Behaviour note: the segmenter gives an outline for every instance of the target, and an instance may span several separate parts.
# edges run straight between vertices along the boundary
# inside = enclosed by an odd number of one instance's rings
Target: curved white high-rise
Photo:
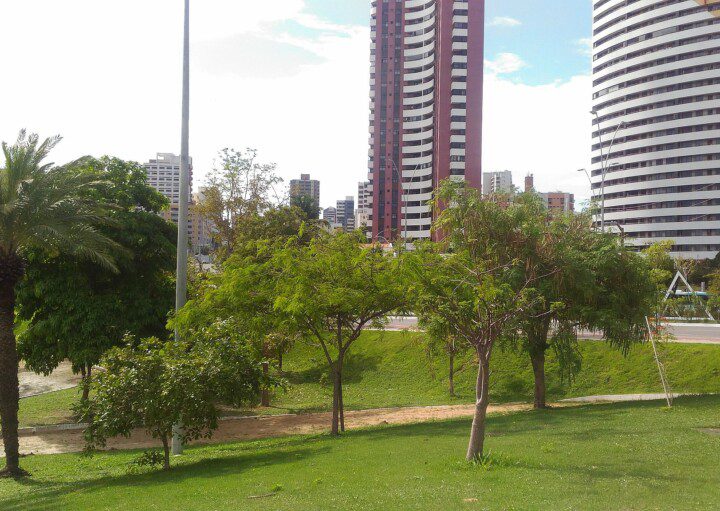
[[[607,157],[605,192],[605,225],[620,224],[630,243],[640,246],[663,240],[674,240],[673,253],[678,257],[698,259],[715,257],[720,250],[720,3],[716,0],[595,0],[593,19],[593,107],[596,115],[593,121],[592,162],[593,190],[596,198],[600,200],[603,156]],[[614,132],[618,135],[611,147]]]

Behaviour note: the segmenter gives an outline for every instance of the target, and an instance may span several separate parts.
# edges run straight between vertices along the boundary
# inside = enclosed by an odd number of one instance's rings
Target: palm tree
[[[49,138],[40,143],[37,134],[28,135],[23,129],[14,145],[2,144],[5,161],[4,168],[0,168],[0,422],[6,458],[6,468],[0,472],[0,476],[21,476],[26,474],[19,465],[18,420],[19,397],[18,360],[14,330],[15,287],[24,277],[26,257],[29,250],[40,249],[73,254],[112,268],[114,264],[111,253],[117,247],[95,228],[108,220],[109,206],[98,201],[97,187],[100,183],[92,176],[75,171],[73,166],[57,167],[42,162],[60,141],[60,137]]]

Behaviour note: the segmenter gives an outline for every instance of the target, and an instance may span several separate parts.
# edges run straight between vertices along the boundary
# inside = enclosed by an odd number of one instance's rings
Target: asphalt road
[[[720,344],[720,324],[697,324],[675,323],[667,325],[670,332],[675,338],[674,342],[686,343],[709,344]],[[417,328],[417,318],[413,317],[391,317],[387,329],[391,330],[405,330]],[[599,336],[590,332],[582,332],[581,337],[590,339],[599,338]]]

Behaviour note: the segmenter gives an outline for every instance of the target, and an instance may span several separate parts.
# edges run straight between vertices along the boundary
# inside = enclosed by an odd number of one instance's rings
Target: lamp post
[[[182,94],[181,161],[180,170],[180,186],[178,220],[176,283],[176,299],[175,310],[178,311],[185,305],[187,297],[188,232],[189,172],[189,51],[190,44],[189,39],[189,30],[190,0],[185,0],[184,24],[183,63]],[[180,455],[183,451],[181,436],[181,424],[176,424],[173,429],[172,446],[172,455]],[[175,331],[175,340],[179,341],[179,333],[176,326]]]
[[[394,159],[391,159],[392,167],[397,177],[401,187],[401,199],[403,204],[402,211],[402,231],[401,231],[403,240],[407,241],[407,205],[406,192],[404,184],[404,179],[402,174],[395,163]],[[415,176],[415,172],[418,170],[419,164],[412,170],[411,183]]]
[[[593,109],[589,112],[595,116],[598,129],[598,136],[600,143],[601,182],[601,232],[605,232],[605,179],[610,167],[615,167],[619,166],[618,162],[608,166],[610,155],[618,133],[625,126],[625,122],[621,121],[615,130],[606,155],[604,153],[602,134],[600,123],[599,115],[597,111]]]

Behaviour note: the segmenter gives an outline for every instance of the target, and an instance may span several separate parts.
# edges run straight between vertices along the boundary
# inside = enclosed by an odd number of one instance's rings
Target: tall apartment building
[[[440,181],[449,178],[465,180],[472,186],[481,188],[481,155],[485,0],[374,0],[372,4],[371,32],[372,36],[369,175],[372,186],[372,233],[374,239],[403,237],[413,239],[429,238],[434,213],[428,203]]]
[[[328,222],[331,226],[337,223],[337,209],[334,207],[328,207],[323,210],[322,217],[324,221]]]
[[[180,171],[181,157],[170,153],[157,153],[156,159],[152,159],[143,165],[146,170],[148,184],[164,195],[170,200],[171,204],[178,204],[180,195]],[[190,174],[189,187],[187,191],[189,202],[192,198],[192,158],[190,161]]]
[[[301,174],[301,178],[291,180],[289,189],[290,197],[292,198],[304,196],[309,197],[314,201],[318,208],[320,203],[320,182],[317,180],[312,180],[309,174]]]
[[[593,112],[592,167],[593,189],[596,200],[601,198],[603,167],[607,168],[605,187],[605,223],[622,225],[630,243],[641,246],[663,240],[674,240],[674,253],[681,258],[713,258],[720,250],[720,3],[716,0],[595,0],[593,24]]]
[[[501,171],[499,172],[493,172],[483,173],[482,190],[484,194],[488,195],[498,193],[510,193],[514,191],[512,175],[511,171]]]
[[[344,230],[350,231],[354,229],[355,225],[355,219],[354,215],[355,209],[355,200],[353,196],[346,196],[345,200],[338,200],[336,203],[336,223],[340,225]]]
[[[370,182],[360,182],[358,185],[358,199],[355,212],[355,227],[358,228],[368,229],[371,225],[372,209],[372,187]],[[367,232],[370,236],[371,232]]]
[[[177,224],[179,219],[180,179],[180,156],[169,153],[158,153],[156,159],[152,159],[144,165],[147,175],[148,184],[169,199],[170,205],[168,209],[161,212],[160,216],[167,220]],[[189,207],[187,228],[189,241],[194,253],[198,253],[211,244],[211,225],[194,210],[193,206],[203,193],[192,195],[192,158],[190,164],[190,178],[188,190]]]
[[[574,194],[559,191],[546,193],[542,192],[536,192],[534,184],[534,177],[531,173],[525,176],[525,192],[535,192],[544,200],[545,204],[550,212],[560,214],[574,212],[575,208],[575,203]]]

